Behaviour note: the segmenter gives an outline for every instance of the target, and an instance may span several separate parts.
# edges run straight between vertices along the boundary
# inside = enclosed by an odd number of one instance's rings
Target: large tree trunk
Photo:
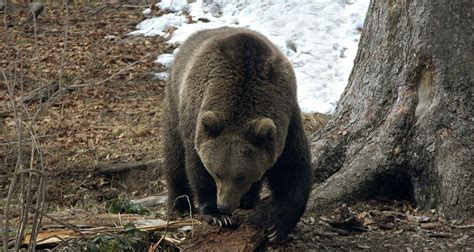
[[[379,195],[410,197],[423,208],[435,208],[449,218],[464,218],[474,216],[473,149],[473,111],[474,39],[473,35],[474,1],[470,0],[383,0],[377,1],[371,0],[353,71],[333,117],[312,144],[317,186],[313,190],[310,208],[324,209],[340,202],[349,202]]]

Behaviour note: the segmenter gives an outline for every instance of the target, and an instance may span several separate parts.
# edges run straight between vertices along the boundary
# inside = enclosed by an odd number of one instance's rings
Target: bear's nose
[[[226,214],[230,214],[232,213],[232,209],[229,205],[224,203],[225,204],[218,204],[217,207],[220,212]]]

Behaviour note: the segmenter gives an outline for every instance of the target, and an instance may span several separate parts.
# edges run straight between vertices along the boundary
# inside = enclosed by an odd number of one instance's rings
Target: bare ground
[[[45,168],[49,175],[46,199],[50,212],[74,213],[81,212],[91,215],[106,212],[104,201],[119,197],[137,198],[166,193],[159,164],[161,141],[160,121],[164,82],[153,78],[154,73],[163,71],[162,67],[153,62],[159,54],[173,51],[160,37],[136,37],[127,35],[143,17],[140,8],[115,4],[102,5],[72,6],[67,26],[65,7],[48,6],[39,19],[36,35],[32,23],[24,22],[26,14],[24,10],[7,15],[5,19],[7,28],[1,25],[0,67],[6,74],[7,80],[12,81],[15,76],[23,76],[23,81],[17,80],[16,97],[21,96],[19,83],[23,83],[23,94],[29,94],[39,87],[57,83],[66,86],[74,86],[55,98],[33,99],[25,106],[31,117],[43,101],[51,105],[38,117],[36,130],[40,143]],[[263,244],[259,249],[282,250],[363,250],[399,249],[408,251],[416,249],[441,250],[474,250],[474,221],[454,222],[446,221],[434,211],[416,209],[413,203],[390,200],[373,200],[325,213],[306,213],[286,244]],[[17,148],[14,116],[9,100],[4,77],[0,81],[0,157],[5,168],[0,171],[0,186],[2,197],[6,195],[10,175],[16,161]],[[322,115],[304,115],[308,135],[315,134],[325,120]],[[137,166],[119,171],[97,172],[103,167],[149,161],[158,160],[157,164]],[[341,220],[341,212],[360,221],[355,225],[347,225],[346,220]],[[166,219],[164,205],[153,208],[155,216]],[[28,139],[23,147],[27,153],[30,148]],[[66,47],[65,42],[65,26],[68,30]],[[61,76],[61,61],[65,67]],[[189,238],[189,232],[184,235]]]

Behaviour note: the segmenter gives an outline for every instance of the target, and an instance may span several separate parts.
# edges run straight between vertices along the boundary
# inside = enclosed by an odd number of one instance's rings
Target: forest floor
[[[0,28],[0,68],[2,72],[0,79],[0,159],[5,168],[0,170],[0,190],[2,198],[6,197],[10,176],[18,157],[17,133],[15,129],[15,117],[9,93],[16,99],[27,97],[22,116],[27,123],[35,117],[34,130],[42,156],[42,164],[48,176],[46,192],[46,210],[52,216],[93,216],[107,213],[105,202],[119,198],[137,199],[152,195],[166,195],[160,164],[161,132],[160,121],[162,112],[161,107],[165,82],[155,78],[155,73],[163,71],[162,67],[153,62],[159,54],[172,52],[173,48],[160,37],[127,36],[143,18],[142,9],[135,5],[101,4],[93,6],[72,6],[67,16],[64,7],[48,6],[38,20],[38,25],[35,31],[32,21],[26,21],[26,10],[19,8],[6,16],[0,15],[4,21]],[[410,202],[378,199],[369,201],[323,213],[306,212],[285,245],[265,244],[260,248],[273,249],[318,249],[322,250],[399,249],[410,251],[417,249],[440,250],[474,250],[474,220],[467,220],[463,222],[447,221],[434,210],[419,210]],[[308,135],[315,134],[324,122],[324,116],[315,115],[304,115]],[[32,139],[28,131],[24,131],[22,149],[25,157],[23,163],[28,166]],[[166,220],[165,204],[159,204],[152,209],[152,216]],[[190,230],[181,230],[176,239],[190,236]],[[13,93],[9,92],[7,86],[16,83]],[[346,225],[348,217],[357,221]],[[77,243],[62,245],[70,248]],[[41,161],[34,161],[34,166],[39,166]],[[13,212],[13,219],[19,216]]]

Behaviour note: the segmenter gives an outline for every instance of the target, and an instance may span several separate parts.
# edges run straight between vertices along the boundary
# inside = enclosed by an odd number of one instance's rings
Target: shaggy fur
[[[183,199],[174,200],[181,195],[189,195],[198,206],[203,216],[218,218],[230,214],[240,204],[240,208],[251,208],[259,198],[262,180],[267,179],[277,208],[276,215],[272,217],[277,240],[284,241],[304,212],[311,185],[311,171],[308,145],[302,125],[299,107],[297,103],[295,77],[291,64],[279,50],[263,36],[250,30],[227,27],[203,31],[193,34],[181,47],[174,62],[169,82],[166,89],[165,118],[165,163],[169,196],[169,209],[183,214],[189,211],[187,201]]]

